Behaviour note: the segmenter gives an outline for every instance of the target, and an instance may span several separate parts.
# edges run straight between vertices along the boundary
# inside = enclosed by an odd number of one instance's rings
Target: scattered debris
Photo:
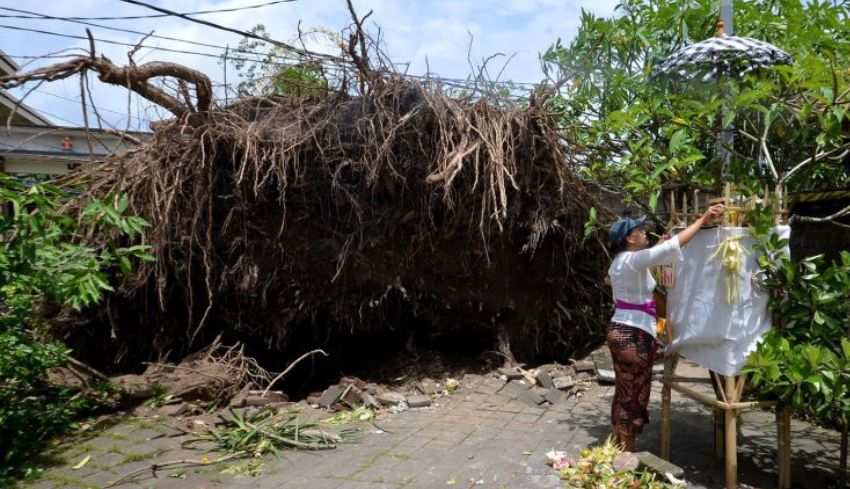
[[[76,464],[72,467],[72,470],[78,470],[84,467],[91,459],[91,454],[88,454]]]
[[[140,375],[131,374],[119,376],[111,379],[116,386],[120,397],[125,403],[134,404],[140,401],[167,395],[171,401],[190,403],[204,403],[224,405],[241,393],[251,393],[250,389],[256,389],[269,383],[270,375],[253,358],[246,356],[242,345],[224,346],[216,339],[208,347],[187,357],[180,364],[154,363],[147,363],[147,369]]]
[[[245,456],[244,451],[230,454],[211,460],[206,457],[202,457],[198,460],[184,459],[152,464],[146,467],[140,468],[127,473],[103,486],[104,489],[115,486],[122,483],[132,481],[137,476],[150,470],[153,476],[156,477],[158,471],[165,469],[194,467],[222,463],[236,458]]]
[[[375,414],[369,407],[359,407],[349,411],[341,411],[332,417],[320,421],[325,424],[340,425],[348,424],[355,421],[362,421],[360,422],[370,421],[375,418]]]
[[[350,434],[350,430],[330,431],[313,422],[305,422],[296,411],[283,411],[266,406],[258,409],[248,410],[229,409],[229,416],[222,416],[223,424],[213,429],[209,428],[193,433],[193,438],[182,443],[185,448],[197,448],[228,453],[244,453],[250,456],[261,456],[267,452],[276,454],[283,449],[321,450],[335,448],[344,437]]]

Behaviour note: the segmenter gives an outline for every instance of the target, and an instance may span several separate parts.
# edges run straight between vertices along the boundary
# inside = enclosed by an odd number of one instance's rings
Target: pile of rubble
[[[556,363],[542,365],[536,368],[528,370],[521,367],[503,367],[494,373],[494,378],[487,380],[484,384],[490,388],[485,388],[482,393],[492,393],[507,396],[512,399],[540,406],[547,406],[556,404],[565,400],[577,401],[585,390],[589,389],[596,379],[594,362],[587,360],[571,361],[571,365],[563,365]]]
[[[331,386],[321,393],[315,393],[307,397],[306,402],[313,407],[327,410],[331,412],[362,407],[370,408],[376,411],[387,410],[398,412],[411,408],[421,408],[430,407],[433,401],[454,391],[460,386],[460,382],[451,378],[439,381],[428,378],[408,383],[400,387],[392,388],[382,385],[365,382],[358,378],[344,378],[340,383]]]
[[[153,414],[184,417],[208,413],[213,406],[235,409],[269,406],[287,409],[299,404],[313,408],[317,415],[322,411],[333,413],[368,409],[378,418],[409,409],[427,408],[437,404],[439,399],[463,387],[465,392],[499,396],[502,400],[517,401],[544,407],[571,400],[575,403],[594,382],[606,383],[613,381],[613,369],[607,349],[602,348],[583,360],[570,360],[568,365],[553,363],[527,369],[522,365],[505,367],[483,374],[464,374],[457,379],[451,377],[435,380],[429,377],[413,378],[404,375],[398,379],[407,378],[406,382],[392,385],[368,382],[356,377],[346,377],[322,391],[315,392],[299,403],[291,402],[283,392],[271,390],[257,390],[250,385],[239,387],[239,383],[228,363],[195,360],[177,365],[152,364],[144,374],[123,376],[113,379],[123,398],[138,399],[137,415]],[[439,378],[440,372],[432,369],[432,375]]]
[[[533,369],[525,369],[520,366],[504,367],[485,375],[466,374],[459,380],[448,378],[444,380],[422,379],[393,387],[366,382],[357,378],[347,378],[321,392],[317,392],[307,397],[306,402],[312,407],[332,412],[356,409],[362,407],[370,408],[379,414],[386,412],[398,412],[413,408],[428,408],[441,397],[449,394],[462,387],[468,388],[470,392],[505,395],[510,399],[541,406],[551,405],[569,399],[578,400],[597,378],[594,362],[590,360],[579,360],[567,365],[554,363],[543,365]]]

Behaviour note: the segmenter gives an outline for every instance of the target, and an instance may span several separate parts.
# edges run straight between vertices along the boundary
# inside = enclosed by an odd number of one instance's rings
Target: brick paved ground
[[[225,467],[209,465],[176,473],[184,478],[170,477],[175,471],[160,471],[154,479],[149,472],[136,481],[118,486],[128,488],[308,488],[312,489],[449,488],[546,488],[563,487],[555,472],[545,465],[544,454],[554,448],[575,454],[584,447],[600,442],[608,433],[608,414],[613,387],[595,385],[580,398],[563,399],[547,408],[529,404],[492,377],[470,378],[457,393],[440,399],[435,407],[403,412],[378,422],[379,428],[366,424],[359,441],[328,452],[292,452],[283,459],[267,459],[261,476],[237,478],[220,472]],[[164,436],[174,432],[153,420],[124,421],[95,438],[67,449],[62,456],[66,462],[48,470],[42,479],[30,485],[35,488],[78,487],[100,487],[137,468],[143,468],[156,461],[199,458],[199,454],[180,449],[181,438]],[[712,425],[710,408],[674,394],[673,462],[683,467],[691,487],[723,487],[723,462],[712,458]],[[772,413],[752,410],[742,416],[739,432],[740,481],[761,488],[775,487],[775,427]],[[797,422],[793,423],[795,488],[827,488],[837,465],[838,442],[836,433]],[[658,423],[653,422],[639,442],[638,450],[659,451]],[[656,385],[653,395],[652,415],[657,422],[661,388]],[[89,453],[92,460],[83,468],[75,471],[70,467]]]

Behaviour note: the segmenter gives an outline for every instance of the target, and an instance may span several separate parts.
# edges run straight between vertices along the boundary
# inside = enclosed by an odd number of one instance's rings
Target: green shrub
[[[765,284],[772,292],[769,308],[773,312],[775,326],[750,356],[744,372],[752,374],[752,385],[762,396],[775,398],[783,405],[792,405],[796,412],[827,426],[847,424],[850,419],[850,292],[850,252],[843,251],[838,262],[826,264],[820,255],[793,262],[779,252],[787,243],[773,236],[768,237],[765,225],[757,225],[756,230],[760,237],[760,264],[765,273]]]
[[[27,186],[8,176],[0,174],[0,316],[0,456],[0,485],[14,477],[29,475],[37,471],[31,459],[43,448],[45,441],[67,430],[80,415],[89,411],[105,398],[105,390],[96,386],[77,392],[50,383],[48,372],[66,364],[70,353],[64,345],[50,338],[37,311],[39,305],[46,303],[62,304],[78,310],[99,301],[104,291],[113,290],[108,282],[110,274],[119,269],[129,274],[132,259],[153,260],[144,246],[119,247],[118,242],[135,239],[146,224],[142,218],[123,215],[130,205],[126,198],[111,198],[106,202],[95,200],[83,210],[80,222],[59,211],[69,197],[58,188],[42,184]],[[82,233],[103,233],[104,245],[98,249],[83,244]]]

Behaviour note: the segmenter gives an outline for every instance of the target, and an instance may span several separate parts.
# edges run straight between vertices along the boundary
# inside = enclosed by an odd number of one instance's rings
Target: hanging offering
[[[721,266],[725,274],[726,300],[727,304],[732,304],[738,301],[740,293],[740,288],[741,280],[740,273],[743,255],[748,255],[751,253],[739,242],[744,235],[736,235],[728,237],[719,244],[717,249],[709,258],[709,260],[717,258],[721,260]]]

